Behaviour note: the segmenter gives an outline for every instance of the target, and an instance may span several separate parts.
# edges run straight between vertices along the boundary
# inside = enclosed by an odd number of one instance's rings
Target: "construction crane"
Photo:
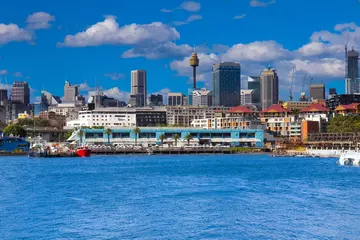
[[[290,94],[289,97],[290,103],[293,99],[292,91],[294,80],[294,76],[296,67],[294,64],[292,70],[292,75],[291,84],[289,90]]]

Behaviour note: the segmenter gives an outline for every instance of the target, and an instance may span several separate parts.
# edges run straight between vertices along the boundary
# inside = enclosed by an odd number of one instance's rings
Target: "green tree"
[[[161,134],[159,137],[160,142],[161,140],[161,145],[163,145],[163,141],[166,139],[166,135],[165,134]]]
[[[108,145],[110,145],[110,135],[112,134],[112,130],[109,128],[108,127],[105,131],[105,134],[107,134],[108,141]]]
[[[190,133],[186,135],[185,138],[186,140],[188,145],[190,145],[190,140],[192,139],[192,135]]]
[[[80,139],[79,144],[82,145],[82,140],[85,134],[85,133],[83,129],[80,129],[77,134],[77,135],[79,138]]]
[[[135,145],[137,145],[137,143],[138,133],[139,135],[141,131],[140,128],[137,127],[133,129],[133,131],[135,135]]]
[[[177,146],[177,143],[180,138],[180,135],[178,134],[174,134],[173,138],[175,142],[175,146]]]
[[[24,137],[26,136],[26,132],[23,128],[23,127],[18,124],[14,124],[12,125],[7,125],[3,130],[3,134],[6,136],[11,136],[9,135]]]
[[[328,132],[337,133],[357,132],[360,132],[360,116],[355,116],[351,115],[345,116],[339,115],[331,119],[331,120],[328,126]]]

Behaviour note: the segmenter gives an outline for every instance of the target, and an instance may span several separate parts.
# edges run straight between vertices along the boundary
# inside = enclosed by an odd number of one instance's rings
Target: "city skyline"
[[[63,83],[67,80],[74,84],[79,84],[81,93],[87,95],[87,91],[94,91],[97,81],[108,95],[125,101],[129,100],[131,70],[144,69],[148,76],[148,93],[187,92],[187,88],[192,86],[192,68],[188,63],[195,44],[201,64],[197,70],[197,80],[199,87],[211,88],[211,77],[212,65],[224,61],[240,62],[244,80],[249,76],[259,76],[262,70],[270,65],[278,70],[279,77],[280,99],[288,100],[289,76],[293,63],[298,67],[295,76],[295,84],[299,84],[305,73],[314,78],[315,83],[325,83],[327,88],[336,87],[339,94],[344,92],[345,65],[344,60],[344,44],[348,41],[350,50],[356,36],[360,39],[360,23],[355,21],[356,12],[360,10],[360,4],[355,0],[343,5],[320,0],[315,3],[303,0],[296,12],[290,11],[293,16],[284,23],[281,16],[289,15],[282,10],[289,8],[289,3],[280,0],[268,5],[263,1],[244,1],[240,3],[229,1],[214,3],[203,1],[191,2],[177,1],[146,4],[138,4],[136,17],[132,12],[133,3],[129,1],[112,1],[106,6],[99,3],[89,6],[88,12],[76,15],[84,5],[85,1],[46,4],[40,1],[31,4],[24,1],[7,2],[0,23],[0,28],[5,31],[0,36],[0,73],[2,78],[6,77],[10,86],[14,80],[28,81],[31,88],[32,101],[41,94],[42,89],[57,95],[62,95]],[[212,19],[210,13],[215,10],[228,12],[223,17]],[[310,20],[324,18],[327,12],[337,13],[325,22]],[[294,88],[294,99],[301,95]],[[19,11],[15,11],[19,5],[23,6]],[[96,34],[90,36],[90,32],[96,30]],[[73,14],[74,18],[68,18],[68,14]],[[308,16],[304,20],[304,10]],[[137,34],[143,31],[147,34]]]

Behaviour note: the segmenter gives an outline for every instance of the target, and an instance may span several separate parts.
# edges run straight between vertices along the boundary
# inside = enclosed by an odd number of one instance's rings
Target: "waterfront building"
[[[163,107],[143,107],[139,108],[99,108],[91,110],[80,111],[78,119],[67,122],[67,128],[80,127],[102,127],[107,128],[126,127],[149,126],[166,125],[166,109]]]
[[[290,132],[292,123],[295,122],[295,118],[291,114],[291,112],[287,109],[283,108],[282,105],[278,104],[273,104],[268,108],[260,112],[260,120],[262,124],[264,124],[267,130],[273,133],[277,136],[287,137],[290,136]]]
[[[191,126],[196,128],[211,129],[225,129],[229,128],[250,129],[263,129],[263,125],[262,125],[254,112],[246,107],[242,106],[234,107],[229,110],[230,111],[215,113],[214,118],[202,119],[196,119],[192,120]]]
[[[221,145],[236,146],[259,147],[259,148],[263,147],[264,141],[264,132],[260,129],[207,129],[185,128],[149,128],[145,127],[140,129],[140,133],[135,136],[133,128],[113,128],[109,138],[111,144],[118,144],[131,145],[135,144],[135,138],[137,139],[137,143],[143,146],[148,146],[161,145],[160,135],[165,135],[166,139],[163,140],[164,144],[174,146],[175,144],[174,136],[179,134],[180,138],[177,142],[177,146],[185,146],[189,143],[186,139],[187,134],[191,136],[190,145],[195,146],[203,144],[212,145]],[[85,133],[82,138],[82,142],[87,145],[96,144],[108,144],[108,135],[104,133],[104,129],[82,129]],[[67,140],[75,140],[79,141],[79,136],[75,133]]]
[[[81,95],[80,94],[79,91],[79,87],[78,85],[74,85],[74,86],[69,83],[71,82],[65,81],[64,91],[64,95],[63,102],[66,103],[75,103],[76,99],[77,101],[77,96]]]
[[[131,95],[135,96],[136,102],[136,107],[140,107],[145,106],[147,105],[146,101],[147,95],[147,75],[145,70],[134,70],[132,71],[131,72]]]
[[[218,107],[212,106],[212,107],[190,106],[167,106],[166,109],[167,124],[170,125],[174,125],[178,126],[189,127],[191,126],[191,122],[195,119],[209,119],[214,117],[217,112],[221,112],[230,110],[232,108],[228,107]]]
[[[303,108],[305,108],[311,105],[312,104],[311,102],[301,101],[287,101],[282,104],[282,107],[290,111],[292,111],[296,109],[299,110]]]
[[[48,110],[49,112],[53,112],[59,115],[65,116],[67,119],[68,120],[73,120],[78,118],[78,112],[84,108],[83,106],[75,104],[76,103],[62,103],[57,105],[51,106],[49,106]]]
[[[259,109],[261,107],[261,103],[260,105],[261,99],[261,77],[259,76],[250,76],[249,75],[247,85],[248,83],[248,88],[249,90],[253,90],[252,95],[252,104],[256,105]]]
[[[30,88],[28,82],[19,82],[15,81],[12,86],[11,99],[13,101],[21,102],[22,103],[26,105],[30,104]]]
[[[222,106],[229,107],[238,106],[240,102],[241,78],[241,70],[240,63],[230,62],[222,62],[224,63],[214,64],[213,67],[212,79],[213,85],[213,97],[212,95],[213,106]]]
[[[336,95],[328,99],[326,102],[327,107],[332,111],[333,111],[340,105],[347,105],[353,103],[360,103],[360,94],[338,94],[340,95]]]
[[[303,120],[301,124],[301,134],[302,140],[303,142],[307,142],[310,140],[309,137],[310,135],[315,133],[319,133],[320,131],[319,123],[317,121]]]
[[[360,112],[360,103],[354,103],[345,105],[340,105],[335,109],[335,113],[338,115],[342,115],[344,116],[354,114],[359,114]]]
[[[152,106],[162,106],[164,104],[163,99],[163,95],[159,94],[151,94],[149,97],[149,105]]]
[[[180,93],[175,93],[172,92],[168,93],[168,106],[186,106],[186,98],[184,94]]]
[[[200,89],[198,89],[193,91],[192,96],[192,105],[195,106],[211,106],[212,104],[212,94],[211,90],[208,90],[204,88]]]
[[[270,106],[274,104],[278,104],[279,98],[279,81],[277,73],[275,69],[271,69],[270,66],[262,72],[261,79],[261,88],[260,86],[261,92],[261,109],[265,110],[269,108]]]
[[[330,110],[322,105],[323,104],[311,104],[309,107],[301,109],[299,117],[307,121],[314,121],[318,122],[320,131],[322,132],[326,132],[328,123],[330,119]]]
[[[347,52],[347,60],[346,58],[347,64],[346,69],[345,90],[346,94],[351,94],[360,93],[360,89],[359,68],[359,56],[358,52],[353,49]]]
[[[323,84],[311,84],[310,87],[310,100],[324,100],[325,98],[325,85]]]

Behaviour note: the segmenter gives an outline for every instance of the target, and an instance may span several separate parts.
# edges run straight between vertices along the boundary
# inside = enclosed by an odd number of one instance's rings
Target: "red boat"
[[[91,151],[92,150],[88,149],[88,147],[79,147],[76,152],[76,154],[80,157],[90,157],[91,153]]]

